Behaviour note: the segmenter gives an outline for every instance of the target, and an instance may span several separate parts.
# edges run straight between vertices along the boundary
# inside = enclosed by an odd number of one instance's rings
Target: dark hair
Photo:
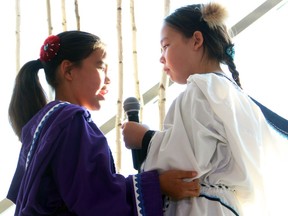
[[[21,131],[24,125],[42,108],[47,104],[47,98],[39,80],[38,73],[40,69],[44,69],[46,79],[49,85],[54,89],[57,87],[57,69],[63,60],[69,60],[75,65],[81,65],[82,60],[88,57],[95,49],[100,48],[104,50],[104,46],[99,37],[90,33],[81,31],[66,31],[57,35],[60,40],[60,45],[57,54],[51,59],[44,61],[39,59],[30,61],[23,65],[16,77],[14,88],[11,99],[8,112],[10,122],[14,131],[20,140],[21,138]]]
[[[229,33],[226,27],[223,23],[218,20],[212,20],[215,11],[218,10],[216,15],[223,19],[223,8],[219,4],[215,3],[210,3],[206,5],[200,4],[195,4],[182,7],[177,9],[171,14],[167,16],[164,20],[166,24],[182,33],[185,37],[189,38],[192,37],[195,31],[199,31],[202,33],[204,40],[204,49],[207,53],[210,58],[217,59],[219,62],[227,65],[231,73],[233,78],[239,87],[241,87],[239,76],[239,73],[236,69],[231,52],[227,53],[228,50],[234,49]]]

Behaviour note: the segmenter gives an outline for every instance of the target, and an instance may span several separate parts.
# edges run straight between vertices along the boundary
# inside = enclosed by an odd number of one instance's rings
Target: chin
[[[94,110],[97,111],[101,109],[102,105],[102,103],[101,102],[103,101],[98,101],[95,105],[94,103]]]
[[[84,108],[85,106],[88,110],[92,111],[96,111],[101,109],[101,105],[98,101],[97,103],[89,104],[85,105]]]

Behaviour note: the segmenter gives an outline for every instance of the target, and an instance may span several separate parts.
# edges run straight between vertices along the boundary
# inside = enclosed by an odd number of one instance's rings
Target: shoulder
[[[60,120],[64,121],[68,120],[77,116],[83,116],[88,120],[90,120],[90,112],[85,108],[81,106],[73,104],[66,102],[56,101],[52,101],[43,108],[38,114],[38,118],[48,118]]]
[[[222,99],[222,100],[228,97],[231,92],[236,92],[234,91],[240,92],[233,82],[229,80],[229,78],[224,75],[223,76],[215,74],[216,73],[207,73],[205,74],[197,74],[191,75],[188,79],[188,83],[187,90],[189,90],[193,89],[193,91],[198,91],[195,89],[199,89],[198,93],[200,92],[205,95],[206,98],[211,98],[211,97],[215,98]]]
[[[229,79],[225,74],[221,75],[219,75],[215,73],[208,73],[204,74],[195,74],[188,77],[188,84],[195,84],[200,87],[207,87],[212,88],[220,85],[223,86],[227,86],[231,84],[233,85],[235,84],[231,81]]]
[[[84,107],[77,105],[68,103],[66,106],[64,106],[61,112],[61,115],[66,116],[69,118],[72,116],[75,116],[77,114],[83,115],[88,120],[90,117],[91,116],[89,111]]]
[[[30,137],[31,136],[31,132],[33,133],[39,125],[49,125],[51,129],[53,127],[57,128],[62,128],[66,127],[73,121],[71,120],[82,121],[84,120],[90,122],[91,120],[91,116],[88,110],[85,108],[78,105],[67,103],[63,103],[59,101],[53,101],[49,103],[44,107],[24,126],[22,135],[22,139],[26,140],[26,136]]]
[[[84,107],[78,105],[67,103],[62,106],[58,106],[60,107],[54,111],[55,112],[51,114],[51,121],[53,121],[52,124],[57,124],[58,127],[65,127],[70,124],[74,122],[75,123],[85,122],[89,123],[92,122],[90,112]]]

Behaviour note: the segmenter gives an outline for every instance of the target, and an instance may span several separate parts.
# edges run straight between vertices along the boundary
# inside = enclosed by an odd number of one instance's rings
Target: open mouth
[[[101,96],[102,95],[106,95],[108,92],[108,90],[106,89],[104,89],[100,91]]]

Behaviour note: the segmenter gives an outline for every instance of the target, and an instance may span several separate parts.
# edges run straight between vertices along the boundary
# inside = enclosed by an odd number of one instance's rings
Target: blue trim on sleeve
[[[134,180],[135,194],[136,199],[137,211],[139,215],[145,216],[146,214],[144,203],[142,188],[141,176],[138,174],[139,175],[135,175],[133,179]]]

